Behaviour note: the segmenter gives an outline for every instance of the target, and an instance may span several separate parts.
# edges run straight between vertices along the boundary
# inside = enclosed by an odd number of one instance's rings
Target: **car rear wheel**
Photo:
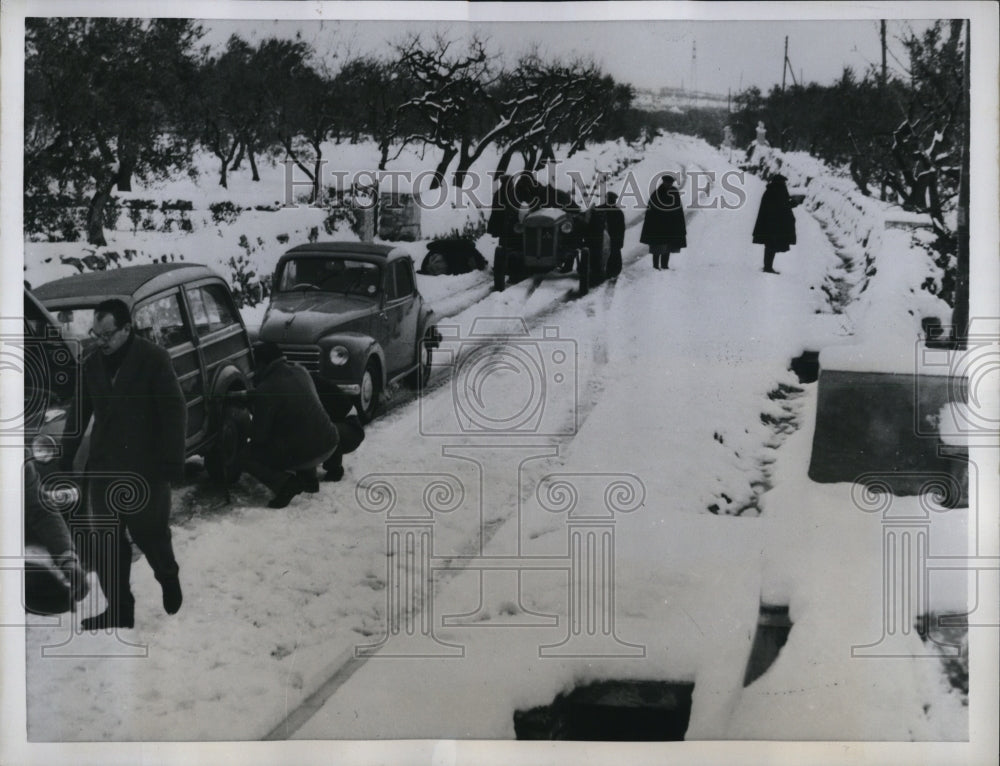
[[[494,289],[499,292],[505,290],[507,266],[507,258],[505,250],[501,247],[498,247],[495,252],[493,268],[494,282]]]
[[[250,417],[245,409],[232,405],[227,405],[223,409],[218,432],[213,446],[205,456],[205,469],[213,480],[226,485],[230,485],[236,482],[242,474],[241,453],[250,431]]]
[[[435,333],[434,328],[428,328],[423,338],[418,344],[417,352],[418,364],[417,368],[406,377],[405,381],[408,387],[415,389],[420,389],[425,385],[431,373],[432,363],[433,348],[431,344],[434,338]]]
[[[358,416],[362,423],[366,424],[373,419],[377,408],[380,395],[380,377],[378,371],[378,363],[374,358],[369,360],[361,379],[360,392],[355,401],[355,405]]]

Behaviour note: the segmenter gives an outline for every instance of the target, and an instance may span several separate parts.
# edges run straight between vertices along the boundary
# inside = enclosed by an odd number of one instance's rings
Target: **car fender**
[[[209,388],[209,413],[212,418],[220,417],[223,409],[228,400],[226,395],[238,392],[247,392],[251,387],[251,382],[246,374],[233,364],[218,369]]]
[[[436,316],[434,311],[425,304],[421,306],[416,342],[419,343],[424,339],[428,329],[434,327],[436,323]],[[440,343],[440,335],[436,333],[434,341],[430,344],[432,348],[438,347]]]
[[[321,350],[321,355],[327,353],[330,348],[337,345],[343,345],[348,349],[350,357],[349,368],[351,380],[359,381],[368,362],[372,356],[378,358],[380,371],[380,383],[384,389],[386,382],[386,364],[385,353],[381,345],[371,336],[363,333],[353,332],[341,332],[323,336],[319,341]],[[321,359],[321,371],[324,363]]]

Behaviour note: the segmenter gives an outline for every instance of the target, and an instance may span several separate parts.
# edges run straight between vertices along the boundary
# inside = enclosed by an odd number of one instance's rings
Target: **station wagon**
[[[247,331],[226,281],[206,266],[184,263],[142,265],[87,273],[61,279],[36,287],[34,294],[57,320],[66,339],[78,341],[86,352],[93,342],[88,335],[95,307],[104,300],[118,297],[131,307],[133,331],[168,350],[187,403],[186,455],[204,455],[206,471],[216,480],[232,482],[240,475],[239,454],[248,429],[249,415],[236,396],[249,390],[252,379],[252,351]]]

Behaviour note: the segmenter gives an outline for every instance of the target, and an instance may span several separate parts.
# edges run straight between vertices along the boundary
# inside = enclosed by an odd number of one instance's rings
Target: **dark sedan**
[[[315,243],[297,246],[280,257],[274,273],[271,299],[260,329],[260,340],[278,343],[289,360],[299,363],[311,372],[324,403],[333,418],[341,418],[354,406],[363,423],[374,417],[381,393],[393,382],[402,381],[418,389],[429,377],[432,351],[439,341],[432,312],[417,289],[413,261],[408,253],[393,246],[357,243]]]

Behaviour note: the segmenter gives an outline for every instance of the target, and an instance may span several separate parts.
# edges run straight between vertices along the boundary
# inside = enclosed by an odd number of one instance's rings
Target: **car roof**
[[[401,256],[410,257],[408,252],[397,246],[392,245],[357,242],[316,242],[296,246],[284,253],[279,260],[284,260],[291,257],[319,257],[335,255],[348,255],[376,261],[394,259]]]
[[[24,297],[24,317],[29,320],[40,319],[52,328],[58,328],[59,324],[55,317],[49,312],[33,292],[25,287],[23,291]]]
[[[185,263],[166,263],[132,266],[84,273],[56,280],[36,287],[33,292],[40,301],[47,306],[77,304],[94,305],[107,298],[120,298],[129,303],[133,303],[152,294],[200,278],[219,276],[205,265]]]

